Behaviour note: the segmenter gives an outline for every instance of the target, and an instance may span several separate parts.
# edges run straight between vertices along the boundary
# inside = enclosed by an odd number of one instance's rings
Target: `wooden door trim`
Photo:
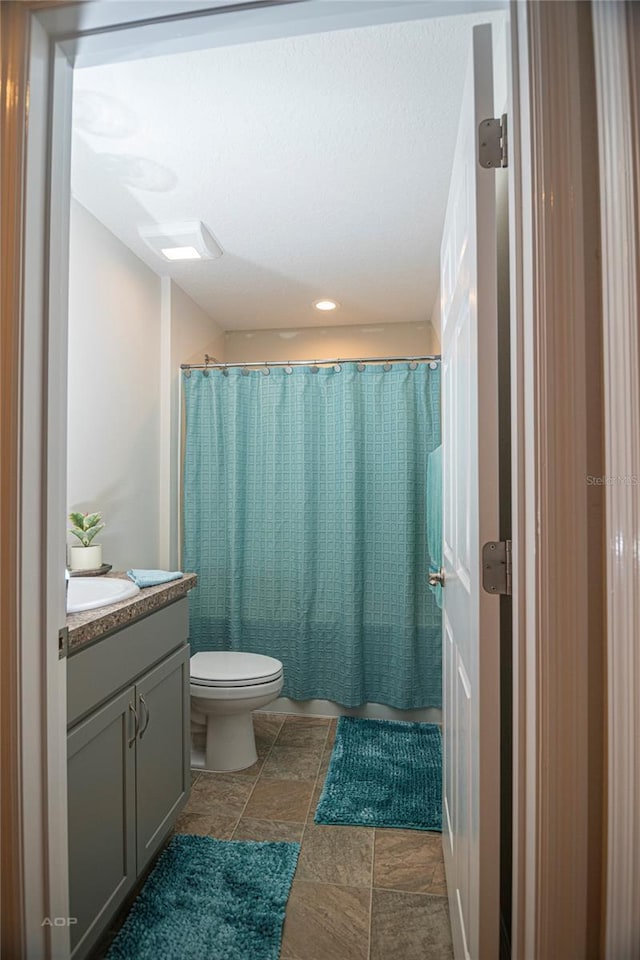
[[[515,292],[512,326],[515,370],[514,499],[514,617],[515,661],[514,678],[514,921],[512,956],[521,960],[555,960],[558,956],[597,957],[601,927],[603,736],[602,732],[604,603],[602,489],[586,479],[603,473],[600,295],[597,146],[593,130],[594,85],[590,5],[570,0],[563,3],[512,3],[519,67],[516,94],[519,113],[515,196],[521,197],[514,230]]]
[[[1,952],[7,956],[21,957],[24,950],[23,844],[21,754],[21,678],[19,649],[16,640],[20,632],[20,582],[19,578],[20,536],[19,512],[20,494],[20,441],[22,341],[22,304],[23,246],[29,21],[28,12],[18,3],[2,3],[0,7],[0,58],[2,66],[2,95],[0,107],[2,129],[1,184],[0,268],[1,272],[0,381],[0,495],[2,522],[0,529],[0,699],[1,757],[0,801],[2,844],[0,850],[0,871],[2,875],[0,910],[2,917]]]

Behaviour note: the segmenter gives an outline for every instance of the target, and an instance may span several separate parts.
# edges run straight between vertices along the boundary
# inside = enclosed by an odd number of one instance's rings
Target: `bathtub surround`
[[[285,697],[280,697],[268,707],[269,714],[280,714],[311,718],[313,717],[336,718],[342,715],[374,719],[401,720],[435,723],[441,723],[442,717],[442,710],[436,707],[411,710],[401,710],[378,703],[365,703],[360,706],[351,708],[325,699],[313,699],[300,701]]]
[[[122,928],[109,950],[107,960],[199,960],[218,957],[230,960],[278,960],[285,909],[300,848],[296,842],[231,842],[200,836],[175,835],[162,855],[134,903]]]
[[[335,741],[323,789],[315,815],[315,822],[321,824],[342,824],[356,826],[371,826],[434,831],[442,830],[442,741],[439,725],[341,717],[338,721]]]
[[[370,701],[404,709],[441,706],[441,614],[426,584],[426,466],[428,454],[440,443],[439,365],[398,363],[383,366],[347,363],[334,368],[273,368],[270,372],[233,370],[189,371],[184,379],[186,418],[184,505],[184,566],[198,572],[200,587],[191,605],[191,641],[193,650],[228,649],[270,654],[284,664],[285,695],[300,700],[319,698],[354,706]]]

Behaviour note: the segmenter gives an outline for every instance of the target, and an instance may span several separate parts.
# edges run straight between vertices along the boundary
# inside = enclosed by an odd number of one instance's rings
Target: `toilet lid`
[[[217,651],[215,652],[201,652],[192,656],[190,662],[191,681],[199,684],[211,686],[242,686],[268,682],[281,676],[283,668],[282,663],[276,659],[268,656],[243,652]]]

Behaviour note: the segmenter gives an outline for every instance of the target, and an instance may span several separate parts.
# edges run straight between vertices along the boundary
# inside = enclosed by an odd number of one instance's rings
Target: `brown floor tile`
[[[303,747],[319,745],[324,746],[330,723],[329,718],[291,717],[287,717],[279,732],[276,744],[280,746],[298,746]]]
[[[332,754],[333,747],[325,746],[322,757],[318,773],[318,777],[323,781],[328,771]]]
[[[274,740],[267,738],[256,737],[255,743],[258,761],[263,763],[273,746]]]
[[[271,779],[282,780],[286,779],[299,780],[314,780],[318,772],[322,755],[322,744],[316,744],[309,746],[281,746],[277,741],[265,762],[260,779]]]
[[[302,957],[306,960],[368,960],[368,943],[370,891],[365,889],[300,881],[295,878],[287,906],[283,935],[282,957]]]
[[[444,862],[441,862],[436,865],[432,876],[429,885],[427,892],[433,895],[447,896],[447,889]]]
[[[384,890],[374,889],[371,930],[371,960],[441,960],[453,960],[453,956],[447,898]]]
[[[254,819],[273,820],[292,822],[302,822],[306,819],[309,802],[313,789],[314,781],[278,780],[266,780],[261,777],[256,784],[243,815]]]
[[[304,823],[282,822],[242,817],[238,823],[233,836],[233,840],[277,841],[300,842],[304,827]]]
[[[443,860],[441,835],[415,830],[385,829],[376,829],[374,869],[374,886],[416,893],[441,892],[431,889],[436,868],[441,865]]]
[[[314,788],[308,813],[307,822],[312,823],[314,822],[315,812],[319,802],[322,793],[324,782],[324,776],[319,776]]]
[[[211,815],[187,812],[183,811],[176,823],[174,829],[175,833],[209,836],[224,840],[230,839],[238,821],[236,817]]]
[[[301,880],[339,884],[356,887],[371,888],[373,848],[373,828],[317,825],[309,821],[305,828],[302,846],[295,877]]]
[[[335,741],[337,726],[338,718],[333,718],[330,723],[326,746],[329,748],[332,748]]]
[[[257,762],[247,768],[233,772],[233,776],[238,777],[256,780],[260,774],[264,764],[264,757],[259,757]]]
[[[285,714],[275,714],[269,713],[253,712],[253,723],[255,735],[265,738],[269,737],[274,741],[286,718]]]
[[[254,713],[253,718],[256,747],[259,760],[264,760],[271,749],[277,737],[285,718],[284,715]]]
[[[189,813],[200,813],[212,816],[231,816],[236,815],[236,820],[241,814],[255,783],[251,779],[231,774],[203,773],[192,788],[190,798],[185,808]]]

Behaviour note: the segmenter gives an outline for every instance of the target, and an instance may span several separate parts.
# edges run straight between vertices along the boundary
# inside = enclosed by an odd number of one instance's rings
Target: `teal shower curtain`
[[[322,697],[350,707],[371,701],[403,709],[441,706],[441,613],[427,583],[428,559],[427,459],[440,442],[440,366],[396,364],[386,371],[380,365],[330,367],[271,368],[269,376],[258,370],[194,371],[184,375],[186,430],[184,473],[184,569],[198,573],[198,588],[190,595],[192,651],[228,649],[265,653],[284,663],[285,695],[298,700]]]

